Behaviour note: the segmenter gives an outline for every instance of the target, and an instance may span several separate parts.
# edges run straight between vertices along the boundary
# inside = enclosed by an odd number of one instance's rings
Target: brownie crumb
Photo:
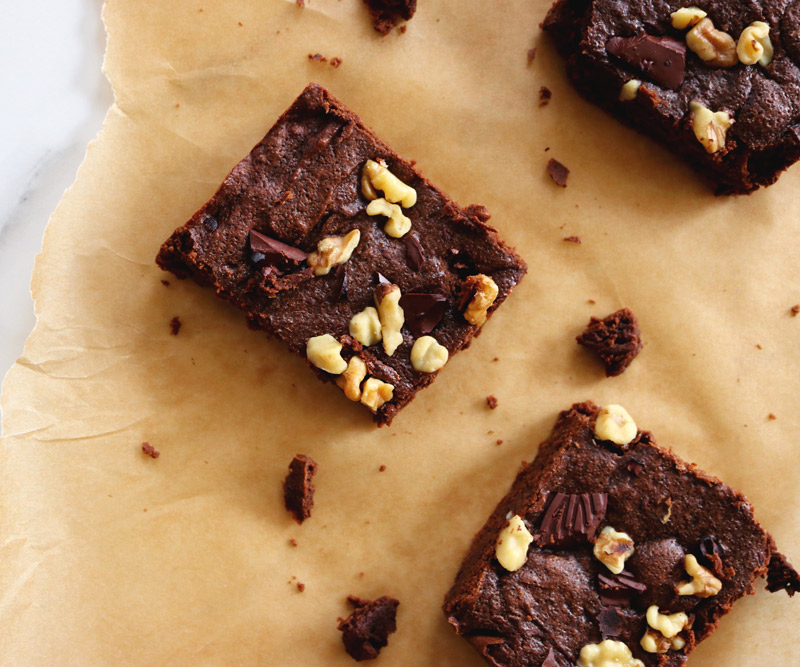
[[[298,543],[296,539],[294,538],[290,538],[289,540],[289,544],[293,547],[297,547],[298,545]]]
[[[417,0],[364,0],[372,20],[374,29],[383,36],[388,35],[400,20],[410,20],[413,16],[417,8]]]
[[[378,470],[380,471],[378,472],[383,472],[387,469],[386,465],[381,465]]]
[[[552,97],[552,92],[548,87],[542,86],[539,90],[539,106],[542,107],[547,105]]]
[[[180,330],[182,323],[177,315],[171,319],[170,324],[170,335],[177,336]]]
[[[330,60],[330,65],[335,68],[338,68],[342,63],[342,59],[338,57],[335,57]]]
[[[313,478],[316,473],[318,465],[314,460],[307,456],[298,453],[289,465],[290,471],[284,482],[284,499],[286,510],[293,514],[296,521],[301,524],[310,517],[314,502],[314,495],[315,487],[313,483]]]
[[[800,591],[800,576],[794,569],[784,555],[774,551],[768,563],[767,582],[767,590],[770,592],[776,592],[783,589],[790,597]]]
[[[496,445],[502,445],[504,441],[502,439],[498,439],[497,441],[496,439]]]
[[[581,244],[582,242],[580,237],[575,235],[571,235],[573,236],[568,236],[563,238],[564,243],[565,242],[570,242],[572,243]]]
[[[493,395],[490,395],[486,397],[486,402],[489,408],[492,409],[496,409],[499,403],[498,399]]]
[[[492,361],[495,362],[499,361],[499,357],[494,357]]]
[[[160,452],[153,447],[149,442],[142,442],[141,447],[143,453],[151,458],[156,459],[160,456]]]
[[[301,582],[298,581],[296,584],[297,589],[300,593],[304,592],[305,588],[305,584]]]
[[[567,187],[567,179],[569,174],[569,170],[565,165],[552,158],[548,162],[546,168],[553,181],[559,186],[565,188]]]
[[[388,636],[396,631],[396,610],[399,604],[398,600],[387,596],[383,596],[373,601],[362,599],[355,596],[348,596],[348,601],[355,609],[347,619],[339,619],[338,628],[343,634],[342,639],[347,653],[357,661],[370,660],[378,657],[380,652],[388,643]]]
[[[602,320],[592,317],[585,331],[575,339],[579,344],[595,352],[600,358],[605,366],[606,377],[619,376],[630,364],[642,348],[641,336],[636,317],[627,307],[613,313]]]
[[[537,50],[535,47],[527,50],[527,64],[530,65],[535,59]]]
[[[321,54],[322,53],[317,53],[313,54],[309,53],[307,58],[311,61],[323,62],[327,62],[328,59]]]
[[[170,285],[170,281],[168,280],[161,280],[161,284],[166,287],[169,287]]]
[[[791,315],[793,316],[797,316],[800,312],[800,304],[795,304],[790,310]]]
[[[296,3],[299,8],[305,8],[305,0],[296,0]]]
[[[407,27],[405,24],[398,29],[399,34],[405,34],[406,30],[407,32]]]
[[[592,305],[596,304],[596,301],[593,299],[588,299],[587,302],[588,304]]]
[[[772,421],[777,419],[777,416],[773,413],[769,413],[768,416],[768,420]]]

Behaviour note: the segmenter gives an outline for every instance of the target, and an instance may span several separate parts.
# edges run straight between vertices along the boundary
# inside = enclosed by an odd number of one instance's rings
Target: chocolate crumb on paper
[[[556,184],[561,187],[566,188],[567,186],[567,179],[570,172],[566,166],[553,158],[552,158],[547,162],[546,170]]]
[[[169,287],[170,285],[170,281],[168,280],[161,280],[161,284],[166,287]]]
[[[797,304],[792,307],[791,306],[790,312],[793,317],[798,315],[799,313],[800,315],[800,304]]]
[[[293,547],[297,547],[298,545],[298,543],[296,539],[294,538],[290,538],[288,542]]]
[[[342,59],[338,57],[333,57],[330,61],[330,65],[335,68],[338,68],[342,63]]]
[[[381,465],[378,470],[380,471],[378,472],[382,472],[386,471],[387,467],[386,465]]]
[[[297,589],[300,593],[304,592],[305,588],[305,584],[301,582],[298,581],[296,584]]]
[[[493,395],[490,395],[486,397],[486,402],[489,408],[493,410],[497,408],[499,403],[498,399]]]
[[[547,105],[552,97],[552,91],[545,86],[541,86],[539,90],[539,106],[542,107]]]
[[[141,447],[143,453],[151,458],[156,459],[160,456],[160,452],[153,447],[149,442],[142,442]]]
[[[296,3],[299,8],[305,8],[305,0],[296,0]]]
[[[773,421],[777,419],[777,416],[773,413],[769,413],[768,416],[768,420]]]
[[[178,316],[174,316],[171,320],[169,324],[170,328],[170,335],[177,336],[181,328],[182,324]]]
[[[284,482],[284,501],[286,509],[292,514],[297,522],[301,524],[310,517],[314,504],[314,495],[315,489],[313,478],[317,472],[318,464],[308,456],[297,454],[288,467],[290,471]]]
[[[339,619],[338,628],[342,633],[342,639],[347,653],[357,661],[370,660],[378,657],[380,652],[388,643],[388,636],[396,631],[396,610],[399,604],[398,600],[387,596],[383,596],[373,601],[359,598],[351,595],[346,599],[355,609],[347,619]]]
[[[580,237],[575,235],[571,235],[573,236],[568,236],[563,238],[564,243],[565,242],[569,242],[577,244],[581,244],[582,242]]]
[[[537,49],[534,47],[527,50],[527,64],[530,65],[535,60]]]
[[[309,53],[307,58],[311,61],[320,62],[326,62],[329,60],[325,57],[320,53],[314,53],[316,54]]]
[[[576,337],[576,341],[596,354],[601,360],[605,367],[605,372],[607,377],[617,376],[624,372],[643,347],[638,322],[633,312],[627,308],[623,308],[602,319],[591,317],[588,325],[584,332]]]

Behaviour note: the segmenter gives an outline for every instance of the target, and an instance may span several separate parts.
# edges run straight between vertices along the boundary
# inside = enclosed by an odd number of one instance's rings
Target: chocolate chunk
[[[644,470],[644,464],[634,459],[630,459],[626,465],[626,469],[632,474],[636,477],[640,476]]]
[[[316,473],[318,465],[314,460],[307,456],[298,453],[289,465],[290,471],[284,482],[284,499],[286,510],[293,514],[296,521],[301,524],[306,519],[310,517],[314,502],[315,487],[313,483],[313,478]]]
[[[308,255],[303,251],[251,229],[249,235],[250,248],[253,255],[263,255],[263,258],[255,259],[251,254],[251,259],[259,264],[263,261],[266,265],[278,268],[299,264],[306,261]]]
[[[334,271],[334,282],[333,297],[335,302],[342,300],[347,298],[348,278],[347,263],[338,265]]]
[[[787,560],[785,556],[777,552],[773,552],[768,564],[767,581],[767,590],[773,592],[784,590],[790,597],[800,591],[800,576]]]
[[[204,219],[202,224],[208,231],[213,232],[218,228],[219,224],[216,218],[208,214]]]
[[[641,336],[637,320],[633,312],[627,308],[623,308],[602,319],[592,317],[584,332],[575,338],[578,343],[596,353],[604,364],[607,377],[620,375],[630,364],[642,348]]]
[[[560,667],[559,663],[556,661],[553,649],[552,650],[552,646],[549,650],[548,654],[545,659],[541,666],[542,667]]]
[[[619,37],[613,37],[606,44],[606,50],[632,67],[637,69],[652,80],[673,90],[678,89],[682,84],[685,72],[686,46],[681,42],[670,37],[657,37],[643,33],[636,36],[627,38]]]
[[[618,608],[614,607],[609,607],[600,611],[597,617],[599,628],[603,639],[610,637],[617,637],[621,635],[625,624],[625,618]]]
[[[417,271],[422,268],[425,259],[422,246],[421,245],[415,234],[408,234],[404,237],[404,241],[406,252],[406,256],[409,267],[414,271]]]
[[[396,611],[399,601],[387,596],[383,596],[374,601],[365,600],[354,596],[349,596],[347,601],[356,608],[347,619],[339,621],[338,628],[343,634],[342,639],[347,653],[357,661],[369,660],[377,658],[382,648],[388,644],[388,636],[396,630]]]
[[[607,507],[607,493],[568,494],[556,492],[551,493],[542,517],[539,529],[535,537],[537,546],[560,546],[577,542],[583,539],[591,542],[605,516]]]
[[[706,565],[710,564],[712,560],[715,556],[721,558],[724,553],[724,549],[714,536],[707,536],[702,538],[699,545],[699,549],[701,556],[700,560],[702,563],[704,560]]]
[[[630,606],[631,602],[635,596],[645,592],[648,587],[644,584],[636,581],[633,575],[626,570],[617,575],[607,574],[602,572],[598,573],[598,581],[599,595],[601,603],[606,606]]]
[[[399,302],[405,317],[405,324],[417,338],[418,337],[429,334],[441,320],[447,308],[447,299],[443,295],[435,294],[408,293],[402,295]]]
[[[564,165],[556,160],[551,158],[548,162],[546,168],[553,181],[558,185],[565,188],[567,185],[567,180],[569,173],[569,169]]]

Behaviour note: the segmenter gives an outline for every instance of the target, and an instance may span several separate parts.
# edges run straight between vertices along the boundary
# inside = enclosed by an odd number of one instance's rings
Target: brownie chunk
[[[642,348],[642,343],[637,320],[633,312],[627,308],[623,308],[602,319],[592,317],[585,331],[575,339],[579,344],[591,350],[599,356],[605,366],[606,377],[621,375],[630,364]]]
[[[451,624],[493,665],[582,665],[578,657],[603,641],[647,667],[677,667],[684,664],[695,645],[710,635],[737,599],[754,591],[756,578],[768,576],[769,590],[797,591],[798,576],[754,516],[749,501],[738,492],[657,446],[651,434],[637,429],[630,416],[615,405],[601,410],[589,401],[561,413],[549,439],[542,444],[532,465],[524,465],[513,486],[476,537],[445,600],[444,611]],[[668,629],[658,621],[668,612],[676,627]]]
[[[359,401],[372,411],[378,424],[389,424],[397,412],[435,379],[442,364],[452,355],[468,347],[484,321],[510,293],[527,270],[524,262],[498,238],[497,231],[488,225],[489,214],[483,206],[459,207],[374,135],[359,119],[319,85],[311,83],[250,154],[233,169],[214,196],[163,244],[157,258],[158,265],[180,277],[191,277],[245,312],[251,325],[281,339],[293,352],[305,358],[322,380],[337,382],[350,400]],[[418,340],[417,363],[411,360]]]
[[[308,456],[297,454],[289,465],[289,472],[283,484],[284,492],[284,501],[286,509],[292,514],[297,522],[301,524],[310,517],[314,502],[315,487],[313,483],[313,478],[317,472],[318,464]]]
[[[396,631],[396,611],[400,601],[390,597],[383,596],[373,601],[362,599],[355,596],[348,596],[348,602],[356,608],[347,619],[339,619],[338,629],[342,632],[342,639],[347,653],[357,661],[371,660],[377,658],[380,652],[388,643],[388,636]]]
[[[417,7],[417,0],[364,0],[368,8],[375,30],[385,37],[395,26],[401,20],[410,20],[416,11]]]
[[[731,1],[643,2],[619,3],[612,0],[557,0],[542,25],[553,37],[566,62],[569,76],[580,94],[677,153],[712,182],[718,193],[746,193],[775,182],[781,172],[800,158],[800,13],[800,0]],[[672,13],[691,7],[702,10],[691,15]]]

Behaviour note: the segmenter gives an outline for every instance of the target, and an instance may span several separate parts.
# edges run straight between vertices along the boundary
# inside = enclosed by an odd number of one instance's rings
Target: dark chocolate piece
[[[552,646],[548,652],[547,656],[541,666],[542,667],[561,667],[556,660]]]
[[[439,294],[406,293],[402,295],[399,303],[404,312],[405,324],[416,337],[430,334],[439,323],[447,310],[447,298]]]
[[[548,173],[552,179],[558,186],[566,188],[567,184],[567,179],[569,174],[569,170],[565,165],[552,158],[548,162],[546,168]]]
[[[647,586],[639,582],[637,582],[632,574],[623,570],[620,574],[613,574],[609,572],[602,572],[598,573],[598,584],[599,596],[601,603],[607,606],[629,606],[634,598],[647,590]]]
[[[362,599],[355,596],[348,596],[348,602],[356,608],[347,619],[339,619],[338,628],[342,633],[342,639],[347,653],[357,661],[371,660],[377,658],[380,652],[388,643],[388,636],[396,631],[396,611],[399,604],[398,600],[387,596],[383,596],[373,601]]]
[[[410,269],[417,271],[423,267],[424,263],[424,253],[421,245],[415,233],[411,232],[404,237],[404,241],[407,261]]]
[[[534,542],[539,546],[561,546],[581,541],[593,541],[599,526],[605,517],[607,506],[607,493],[593,493],[567,494],[560,492],[549,493],[548,501]]]
[[[596,353],[602,361],[605,367],[606,376],[610,377],[620,375],[630,364],[642,348],[641,336],[636,317],[629,309],[623,308],[602,319],[592,317],[585,331],[576,338],[578,343]]]
[[[626,464],[626,469],[632,474],[637,477],[643,473],[644,469],[644,465],[640,462],[634,459],[630,459]]]
[[[533,464],[524,465],[511,489],[476,536],[444,603],[444,613],[458,634],[466,638],[495,667],[541,665],[554,647],[559,664],[574,666],[583,647],[611,636],[627,645],[635,658],[648,667],[682,667],[697,643],[710,635],[738,598],[753,592],[757,578],[766,576],[769,590],[800,591],[800,578],[775,547],[772,538],[758,522],[746,497],[655,444],[652,435],[643,430],[626,452],[595,441],[594,430],[599,407],[587,401],[561,413],[549,439],[541,444]],[[509,515],[519,515],[528,527],[541,525],[554,503],[563,508],[566,497],[607,493],[607,507],[602,524],[630,534],[635,542],[635,551],[625,563],[624,574],[616,577],[593,555],[593,545],[584,538],[562,546],[530,544],[523,567],[510,573],[495,558],[498,535],[507,526]],[[704,537],[712,535],[724,546],[725,565],[729,573],[717,595],[706,598],[677,594],[675,588],[689,577],[684,568],[685,555],[695,553]],[[686,612],[691,625],[680,633],[686,646],[657,655],[644,652],[639,643],[647,626],[644,613],[653,604],[666,613]],[[666,524],[651,510],[656,498],[677,498],[670,521]],[[630,607],[605,605],[602,597],[624,590],[633,590]],[[634,460],[644,465],[645,473],[637,477],[628,473],[627,463]],[[774,632],[786,632],[794,621],[788,617]]]
[[[401,20],[410,20],[413,16],[417,7],[417,0],[363,0],[367,5],[373,24],[374,29],[383,36],[387,35],[395,26]]]
[[[284,482],[284,501],[287,511],[293,514],[296,521],[300,524],[310,517],[313,508],[315,487],[313,482],[313,478],[317,472],[318,464],[308,456],[297,454],[289,465],[290,471]]]
[[[685,44],[670,37],[658,37],[644,33],[628,38],[618,37],[612,37],[606,44],[606,50],[654,81],[674,90],[678,89],[683,82],[685,70],[686,50]]]
[[[249,235],[249,242],[251,251],[255,254],[262,255],[256,263],[264,262],[268,265],[280,268],[289,265],[297,265],[306,261],[308,255],[300,249],[290,246],[276,239],[270,237],[251,228]]]

